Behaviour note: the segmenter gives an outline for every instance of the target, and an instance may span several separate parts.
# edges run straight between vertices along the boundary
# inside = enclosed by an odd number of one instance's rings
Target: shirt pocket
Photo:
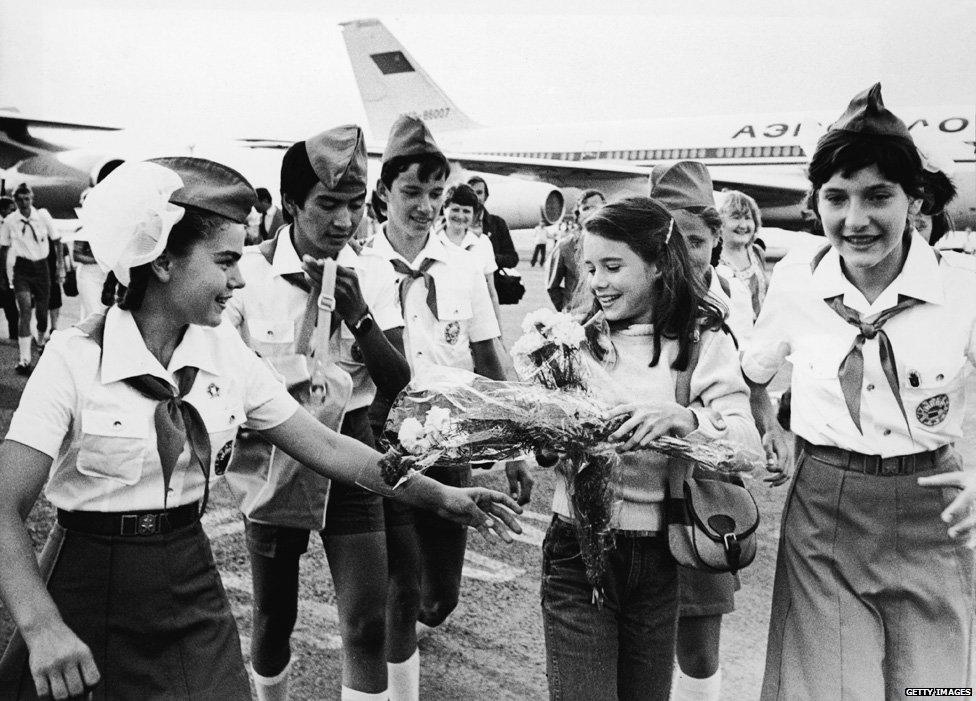
[[[437,304],[439,322],[462,321],[472,318],[472,307],[468,288],[461,285],[437,281]]]
[[[964,359],[931,359],[918,363],[909,363],[899,370],[899,380],[900,390],[905,409],[913,424],[925,430],[938,432],[946,420],[962,406],[964,381],[963,371]]]
[[[198,409],[209,436],[211,447],[211,474],[221,475],[226,471],[232,456],[234,443],[239,427],[247,420],[243,405],[227,404],[216,405]]]
[[[81,425],[82,433],[76,465],[78,472],[87,476],[111,480],[130,486],[135,484],[140,480],[148,451],[157,449],[150,437],[150,426],[145,416],[135,416],[124,411],[83,410],[81,414]]]
[[[264,318],[248,318],[247,323],[248,333],[252,341],[272,346],[295,343],[295,325],[293,321]]]

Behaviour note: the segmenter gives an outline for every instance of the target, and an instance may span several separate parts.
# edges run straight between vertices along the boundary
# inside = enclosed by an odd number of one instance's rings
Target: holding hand
[[[99,681],[100,675],[90,650],[63,622],[58,620],[57,624],[47,626],[25,637],[29,652],[29,665],[39,698],[48,697],[59,700],[80,696],[90,691]]]
[[[766,452],[767,464],[767,470],[771,474],[762,480],[771,486],[779,486],[787,482],[791,478],[794,461],[794,436],[780,427],[778,423],[772,425],[762,437],[763,446]]]
[[[691,410],[675,402],[661,401],[637,402],[620,404],[611,411],[610,418],[630,416],[608,439],[612,441],[625,441],[617,449],[621,452],[649,447],[653,441],[667,434],[682,437],[694,431],[698,426],[698,419]]]
[[[335,312],[349,325],[355,325],[370,311],[364,299],[356,271],[338,265],[336,273],[336,281],[334,293],[336,304]],[[303,270],[315,286],[321,286],[323,263],[305,254],[303,258]]]
[[[941,515],[942,520],[950,525],[948,529],[949,536],[954,539],[966,539],[966,546],[972,549],[976,549],[976,513],[973,508],[976,504],[976,473],[970,472],[956,471],[921,477],[917,480],[920,486],[935,488],[955,487],[961,490]]]

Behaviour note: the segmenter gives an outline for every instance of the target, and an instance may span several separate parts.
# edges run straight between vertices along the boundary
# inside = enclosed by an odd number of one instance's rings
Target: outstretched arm
[[[521,533],[521,528],[511,512],[521,513],[521,509],[511,498],[498,492],[480,488],[459,489],[447,486],[421,475],[412,477],[406,484],[393,491],[384,483],[379,464],[380,454],[356,440],[339,434],[324,426],[302,408],[298,408],[291,418],[275,427],[261,431],[265,437],[300,463],[320,474],[350,484],[356,483],[372,491],[417,507],[433,511],[442,517],[461,524],[475,527],[487,537],[488,531],[493,530],[507,542],[512,541],[508,529]]]

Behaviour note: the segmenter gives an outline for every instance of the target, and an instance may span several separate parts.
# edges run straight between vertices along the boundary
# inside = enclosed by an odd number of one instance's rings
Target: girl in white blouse
[[[235,434],[240,425],[256,429],[299,461],[332,478],[382,490],[375,450],[330,431],[299,407],[271,373],[220,318],[229,297],[244,284],[237,265],[244,242],[244,222],[255,195],[243,176],[219,164],[190,157],[123,165],[91,191],[86,203],[85,223],[95,256],[119,283],[117,304],[79,327],[55,335],[27,387],[0,453],[0,593],[19,630],[0,664],[0,698],[69,697],[93,690],[95,698],[190,698],[251,699],[237,632],[199,517],[206,505],[211,475],[222,473],[230,459]],[[512,518],[498,503],[518,508],[508,497],[481,489],[454,489],[424,478],[412,482],[393,497],[435,510],[446,518],[501,532]],[[23,522],[42,488],[59,513],[39,567]]]

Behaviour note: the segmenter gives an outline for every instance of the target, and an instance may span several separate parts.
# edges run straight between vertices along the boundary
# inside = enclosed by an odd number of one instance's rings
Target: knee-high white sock
[[[285,668],[278,674],[272,677],[265,677],[257,673],[252,666],[251,670],[255,685],[258,701],[287,701],[288,697],[288,687],[289,675],[292,664],[290,659]]]
[[[712,676],[701,679],[688,676],[679,670],[672,690],[671,701],[719,701],[721,694],[722,671],[720,667]]]
[[[21,363],[30,363],[32,356],[32,352],[31,345],[32,339],[31,335],[26,337],[19,337],[18,340],[20,360]]]
[[[419,701],[419,688],[420,664],[419,649],[405,661],[398,663],[387,663],[388,675],[388,691],[390,701]]]
[[[341,701],[386,701],[388,697],[387,691],[372,693],[359,691],[343,686],[341,688]]]

